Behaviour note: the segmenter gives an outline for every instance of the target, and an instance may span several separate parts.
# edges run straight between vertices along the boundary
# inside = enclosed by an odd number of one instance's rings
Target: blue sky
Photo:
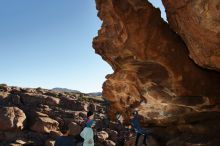
[[[101,91],[102,84],[105,80],[105,75],[112,73],[112,69],[106,62],[102,60],[100,56],[95,54],[92,44],[93,37],[97,35],[97,32],[101,25],[101,22],[96,15],[96,9],[94,0],[0,0],[0,79],[0,83],[5,83],[12,86],[31,87],[41,87],[50,89],[54,87],[63,87],[82,91],[83,92],[92,92]],[[151,0],[155,6],[162,7],[161,0]],[[161,15],[165,18],[165,13]]]

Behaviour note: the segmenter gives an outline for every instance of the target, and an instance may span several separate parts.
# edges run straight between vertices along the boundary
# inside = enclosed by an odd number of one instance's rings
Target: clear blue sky
[[[100,56],[96,55],[92,46],[92,38],[97,35],[97,32],[101,25],[100,21],[96,15],[95,0],[0,0],[0,79],[0,83],[5,83],[12,86],[31,87],[41,87],[49,89],[55,87],[63,87],[82,91],[83,92],[93,92],[100,91],[106,75],[112,73],[112,69],[107,63],[102,60]],[[162,6],[160,0],[152,0],[155,5],[160,7]]]

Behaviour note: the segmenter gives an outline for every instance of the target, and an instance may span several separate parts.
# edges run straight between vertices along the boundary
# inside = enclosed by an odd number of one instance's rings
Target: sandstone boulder
[[[22,144],[20,145],[26,144],[26,141],[18,139],[14,142],[17,144]]]
[[[54,146],[55,145],[55,141],[53,140],[48,139],[45,143],[45,146]]]
[[[22,130],[24,128],[24,124],[26,117],[25,113],[22,110],[17,107],[3,107],[5,108],[0,108],[0,129],[1,131],[18,130]]]
[[[106,131],[109,135],[109,139],[114,140],[112,141],[117,141],[118,136],[118,132],[114,130],[108,129]]]
[[[183,134],[182,136],[175,138],[167,142],[166,146],[186,146],[184,145],[191,146],[195,146],[199,145],[206,146],[215,146],[219,145],[219,138],[210,137],[206,135],[193,135],[189,134],[187,135]]]
[[[85,102],[79,102],[77,101],[75,105],[76,110],[79,111],[88,111],[88,108],[89,104]]]
[[[79,101],[70,97],[66,96],[65,96],[61,98],[61,102],[62,106],[67,108],[70,109],[74,110],[75,111],[88,111],[89,104],[83,101]]]
[[[41,133],[50,133],[52,131],[57,131],[59,124],[57,121],[52,119],[46,115],[41,113],[37,114],[40,116],[34,118],[33,123],[30,128],[31,130]]]
[[[7,84],[0,84],[0,92],[6,92],[10,91],[10,88],[11,87],[7,86]]]
[[[163,4],[165,5],[167,16],[169,24],[173,30],[179,34],[186,44],[188,48],[190,53],[190,57],[199,65],[203,67],[220,71],[220,32],[220,20],[219,22],[220,14],[220,0],[208,0],[204,1],[200,0],[196,1],[192,1],[188,0],[179,2],[178,0],[163,0]]]
[[[146,141],[147,145],[152,146],[160,146],[160,145],[156,140],[156,139],[151,136],[148,136]],[[136,136],[132,136],[134,137],[130,137],[125,143],[125,146],[131,146],[135,145]],[[144,146],[143,141],[144,143],[144,136],[140,136],[138,142],[138,146]]]
[[[7,92],[0,92],[0,104],[5,105],[3,104],[8,104],[9,102],[9,95],[11,95]]]
[[[103,141],[107,140],[109,136],[107,132],[105,131],[99,131],[101,132],[97,132],[97,137],[99,141]]]
[[[20,97],[21,97],[23,103],[25,104],[34,105],[39,104],[52,105],[50,106],[58,105],[60,103],[60,99],[58,98],[53,97],[40,94],[32,93],[20,93]]]
[[[73,136],[80,134],[80,133],[82,129],[82,127],[77,124],[78,123],[72,122],[68,125],[68,127],[70,131],[70,135],[74,135]]]
[[[105,143],[105,146],[116,146],[116,143],[110,140],[107,140],[103,143]]]

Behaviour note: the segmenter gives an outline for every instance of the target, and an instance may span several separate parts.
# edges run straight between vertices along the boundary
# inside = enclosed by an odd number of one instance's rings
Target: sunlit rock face
[[[103,85],[103,96],[111,102],[110,113],[113,117],[114,112],[121,112],[127,120],[132,110],[137,109],[143,117],[143,121],[159,125],[168,125],[177,122],[184,122],[182,117],[188,114],[207,111],[218,111],[220,100],[217,98],[220,97],[220,74],[214,71],[201,68],[189,57],[189,53],[185,44],[177,34],[173,32],[167,23],[163,21],[160,15],[160,10],[153,7],[150,3],[145,0],[96,0],[98,15],[103,22],[102,26],[98,33],[98,36],[93,39],[93,46],[99,55],[112,66],[114,73],[106,77],[107,79]],[[210,43],[217,47],[218,43],[217,39],[218,35],[212,39],[208,37],[204,37],[217,43]],[[197,26],[196,31],[189,32],[195,34],[201,29],[202,34],[206,31]],[[205,18],[203,23],[205,28]],[[184,29],[182,33],[188,30]],[[184,34],[188,37],[188,33]],[[189,29],[190,25],[186,27]],[[214,50],[214,46],[213,48],[209,50]],[[194,57],[191,53],[192,59]]]
[[[168,20],[171,27],[175,31],[182,37],[188,48],[190,53],[190,57],[198,64],[203,67],[213,69],[220,71],[220,1],[218,0],[163,0],[166,10],[168,16]]]

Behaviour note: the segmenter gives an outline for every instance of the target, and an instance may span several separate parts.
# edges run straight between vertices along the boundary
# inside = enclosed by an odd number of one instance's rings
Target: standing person
[[[94,126],[94,116],[93,112],[89,111],[87,114],[87,118],[88,118],[86,122],[86,126],[80,134],[80,136],[84,139],[83,146],[94,146],[94,135],[92,127]]]
[[[136,134],[136,137],[135,146],[139,145],[138,144],[139,137],[142,135],[144,135],[144,139],[143,144],[147,146],[146,140],[147,138],[147,134],[144,130],[144,129],[141,128],[140,124],[140,120],[138,114],[138,112],[136,111],[132,114],[131,119],[131,124],[135,130]]]

